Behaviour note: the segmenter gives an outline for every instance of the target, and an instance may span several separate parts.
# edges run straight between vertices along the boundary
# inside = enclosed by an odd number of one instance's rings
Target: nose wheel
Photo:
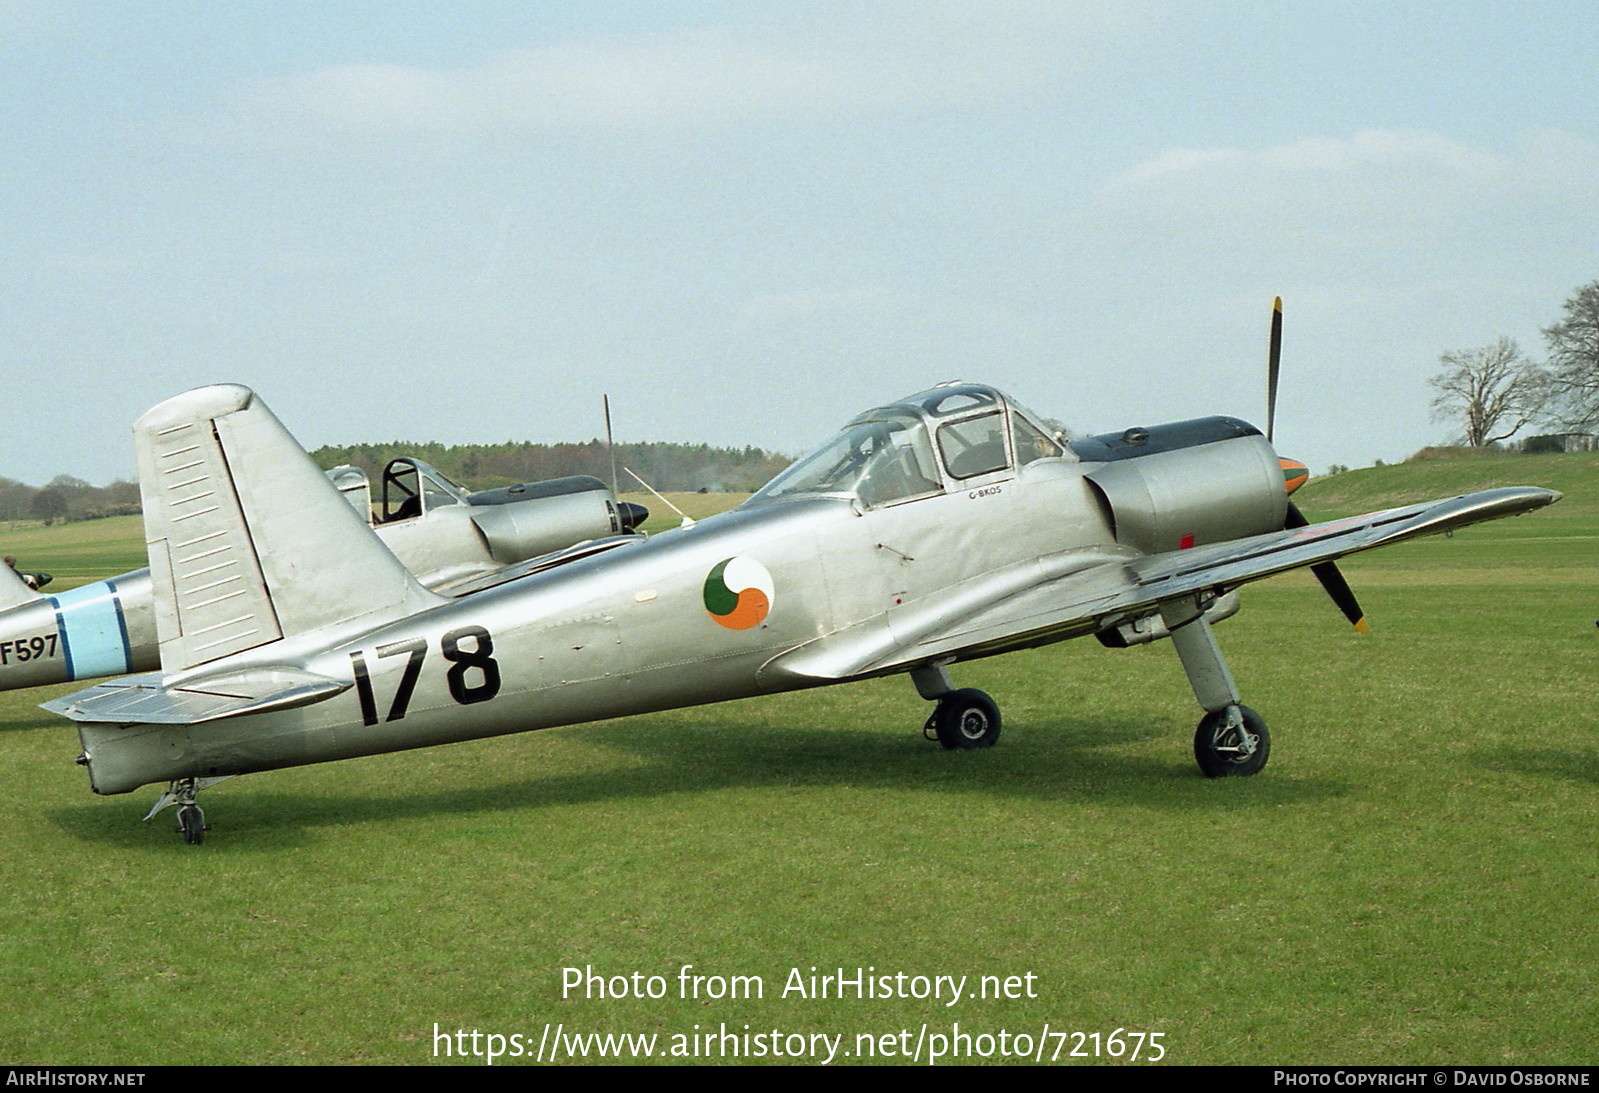
[[[1253,775],[1265,766],[1270,754],[1270,737],[1264,722],[1252,709],[1236,703],[1206,715],[1197,728],[1194,741],[1195,759],[1206,777],[1242,776]]]

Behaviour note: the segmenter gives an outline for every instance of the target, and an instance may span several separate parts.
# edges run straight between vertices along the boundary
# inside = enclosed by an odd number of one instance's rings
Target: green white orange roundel
[[[711,618],[721,626],[735,630],[747,630],[759,624],[767,617],[774,599],[775,587],[771,575],[763,565],[748,557],[733,557],[716,564],[706,579],[703,592],[705,606]]]

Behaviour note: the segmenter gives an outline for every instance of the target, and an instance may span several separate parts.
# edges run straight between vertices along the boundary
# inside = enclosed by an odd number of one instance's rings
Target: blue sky
[[[1599,58],[1587,3],[812,2],[808,3],[256,3],[0,1],[0,350],[10,377],[0,474],[36,484],[65,472],[99,483],[133,474],[128,425],[148,406],[190,387],[226,380],[255,387],[306,446],[400,437],[450,442],[583,439],[601,432],[600,394],[609,392],[619,437],[752,444],[798,453],[859,410],[950,378],[989,381],[1082,432],[1227,412],[1263,423],[1265,338],[1272,296],[1284,296],[1287,324],[1277,446],[1313,468],[1397,459],[1451,432],[1427,413],[1438,354],[1512,336],[1535,355],[1569,293],[1599,275]]]

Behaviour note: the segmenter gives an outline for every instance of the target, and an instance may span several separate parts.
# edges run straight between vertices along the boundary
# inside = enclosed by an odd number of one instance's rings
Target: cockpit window
[[[438,508],[465,503],[466,493],[429,465],[407,457],[401,457],[390,461],[383,474],[382,522],[408,519]]]
[[[963,480],[1006,468],[1009,464],[1005,443],[1003,415],[998,412],[942,425],[938,431],[938,444],[946,467],[954,478]]]
[[[1062,456],[1062,449],[1057,442],[1043,433],[1019,414],[1012,412],[1012,440],[1018,466],[1024,466],[1039,459]]]
[[[807,495],[852,497],[868,508],[938,491],[942,488],[923,421],[916,413],[889,408],[872,412],[852,422],[824,446],[784,471],[751,498],[751,503]]]

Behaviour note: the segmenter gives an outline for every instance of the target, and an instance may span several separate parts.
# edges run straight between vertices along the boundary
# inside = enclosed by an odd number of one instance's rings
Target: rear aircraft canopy
[[[381,523],[412,518],[445,506],[469,504],[469,494],[427,463],[406,456],[390,460],[383,473]]]
[[[1077,459],[1058,434],[993,387],[952,382],[858,415],[827,442],[776,477],[750,499],[749,505],[816,496],[851,500],[868,509],[956,490],[970,489],[1034,461],[1047,458]]]

